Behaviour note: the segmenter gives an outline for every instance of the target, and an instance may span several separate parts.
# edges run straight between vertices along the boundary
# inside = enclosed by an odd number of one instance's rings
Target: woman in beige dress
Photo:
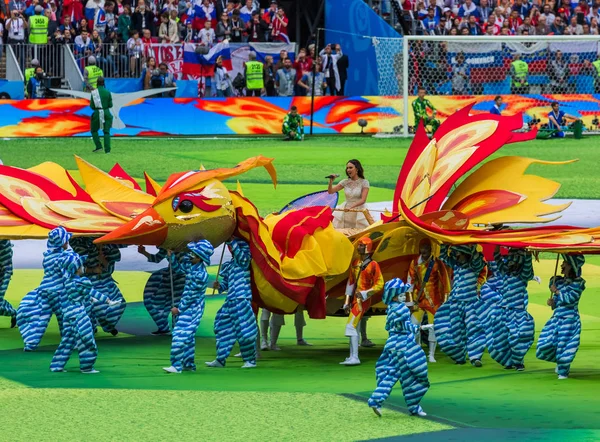
[[[340,181],[337,185],[333,185],[334,175],[329,178],[328,192],[331,194],[344,189],[345,202],[336,209],[354,209],[352,211],[335,210],[334,215],[333,226],[337,229],[366,229],[370,224],[363,213],[359,211],[367,208],[365,205],[368,195],[370,185],[364,176],[364,170],[359,160],[353,159],[348,161],[346,168],[346,172],[347,178]],[[367,322],[370,316],[364,316],[360,322],[358,329],[360,330],[361,338],[360,346],[367,347],[373,347],[375,344],[368,339],[367,332]]]
[[[365,205],[368,195],[370,185],[364,176],[364,170],[359,160],[353,159],[348,161],[346,168],[346,172],[347,178],[342,180],[338,184],[333,185],[334,176],[329,177],[328,193],[332,194],[344,189],[345,201],[338,208],[334,213],[334,219],[333,224],[335,229],[364,229],[368,227],[369,223],[361,211],[366,208]],[[343,209],[352,209],[352,211],[344,211]]]

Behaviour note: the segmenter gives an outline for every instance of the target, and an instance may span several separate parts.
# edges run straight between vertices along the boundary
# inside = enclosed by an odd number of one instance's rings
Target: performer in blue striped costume
[[[66,372],[65,367],[72,353],[76,347],[79,354],[80,367],[81,373],[99,373],[94,368],[94,364],[97,358],[97,348],[94,336],[92,322],[87,313],[87,306],[92,303],[100,302],[116,306],[120,301],[112,301],[106,296],[94,288],[91,281],[83,276],[83,258],[74,253],[68,255],[64,262],[66,275],[65,290],[65,300],[63,307],[64,327],[60,343],[53,356],[50,367],[51,372]]]
[[[500,253],[500,247],[497,245],[494,255],[498,275],[502,281],[502,300],[500,304],[500,313],[492,323],[492,341],[488,348],[491,357],[507,369],[516,369],[521,372],[525,369],[524,362],[525,355],[533,343],[535,327],[533,317],[527,312],[528,298],[527,283],[534,278],[532,259],[532,254],[520,249],[511,248],[506,259]]]
[[[144,305],[158,328],[152,335],[171,335],[168,320],[172,305],[173,299],[175,308],[179,304],[185,284],[186,274],[173,268],[173,281],[174,295],[172,300],[171,287],[171,276],[168,266],[152,273],[146,284],[143,295]],[[167,255],[167,250],[160,248],[157,254],[149,254],[144,247],[140,246],[137,251],[143,255],[152,263],[160,263]],[[181,260],[184,257],[185,253],[176,253],[177,260]]]
[[[6,294],[13,272],[13,266],[12,261],[13,253],[12,248],[13,246],[9,240],[0,240],[0,316],[11,316],[11,328],[16,327],[16,311],[12,305],[4,298]]]
[[[69,250],[69,241],[72,235],[62,227],[58,227],[49,232],[47,244],[48,249],[44,254],[43,262],[44,276],[39,287],[26,295],[22,300],[17,311],[17,324],[24,341],[24,351],[32,351],[37,348],[49,323],[52,314],[56,315],[61,335],[63,326],[62,305],[64,301],[65,259],[75,252]]]
[[[107,244],[100,247],[94,247],[93,254],[89,256],[86,264],[88,267],[86,272],[90,274],[89,278],[95,289],[106,295],[111,301],[120,301],[109,306],[107,303],[101,302],[94,303],[93,308],[93,316],[104,331],[115,336],[119,333],[116,326],[123,314],[126,307],[126,303],[122,294],[112,276],[115,269],[115,264],[121,260],[121,254],[118,245]]]
[[[447,265],[453,269],[453,283],[451,292],[447,301],[438,310],[434,319],[434,326],[439,345],[443,352],[451,358],[458,364],[464,364],[468,353],[471,364],[476,367],[482,367],[481,360],[485,346],[485,333],[481,325],[477,312],[480,306],[479,291],[485,280],[486,264],[482,254],[476,250],[476,245],[456,245],[451,247],[442,244],[440,259]]]
[[[220,272],[221,282],[216,281],[215,286],[220,292],[227,292],[226,299],[215,317],[214,330],[216,337],[217,356],[214,361],[205,363],[210,367],[223,368],[237,339],[239,344],[242,358],[245,362],[242,368],[256,368],[256,342],[258,331],[256,320],[251,304],[252,296],[250,277],[250,269],[251,255],[249,245],[244,241],[233,237],[227,244],[232,255],[232,259],[223,265]]]
[[[207,286],[208,276],[206,268],[210,263],[210,259],[214,251],[213,247],[206,239],[197,242],[189,243],[188,247],[191,252],[191,256],[179,261],[175,255],[169,253],[169,260],[174,270],[186,272],[186,280],[184,289],[179,306],[172,309],[172,314],[178,317],[172,333],[171,366],[162,369],[170,373],[180,373],[184,370],[189,371],[196,371],[195,358],[195,335],[204,312],[205,302],[205,291]]]
[[[383,302],[388,305],[387,312],[386,326],[389,336],[376,366],[377,387],[369,399],[368,404],[378,416],[381,416],[381,406],[390,394],[393,387],[399,380],[406,403],[411,414],[422,416],[427,415],[419,404],[429,387],[426,356],[422,348],[416,343],[415,334],[420,332],[421,327],[411,322],[411,313],[405,304],[406,292],[410,290],[411,285],[403,283],[401,279],[396,278],[387,282],[384,287]],[[424,325],[423,330],[432,326]]]
[[[482,285],[480,293],[480,303],[477,312],[481,325],[485,333],[485,337],[486,347],[490,348],[493,338],[492,325],[496,317],[500,315],[500,304],[502,300],[501,289],[502,291],[502,280],[498,275],[497,265],[494,260],[487,263],[487,277],[486,282]]]
[[[562,254],[564,261],[560,267],[564,276],[553,277],[550,282],[550,288],[552,295],[547,304],[554,310],[552,316],[542,330],[537,343],[536,358],[543,360],[557,363],[556,372],[560,380],[567,379],[570,371],[570,366],[574,359],[580,343],[581,325],[580,316],[578,310],[578,304],[585,287],[585,280],[581,277],[582,267],[585,262],[584,255],[572,255]]]

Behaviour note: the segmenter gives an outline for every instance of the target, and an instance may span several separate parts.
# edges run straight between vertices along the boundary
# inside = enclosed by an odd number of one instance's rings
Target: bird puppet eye
[[[193,210],[194,206],[194,204],[189,200],[183,200],[179,205],[178,209],[182,212],[185,213],[189,213]]]

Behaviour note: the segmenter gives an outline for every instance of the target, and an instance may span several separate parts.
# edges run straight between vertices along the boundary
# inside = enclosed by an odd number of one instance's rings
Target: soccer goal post
[[[542,127],[547,124],[552,102],[557,101],[566,115],[582,119],[586,132],[598,132],[600,109],[593,95],[600,93],[600,36],[438,36],[428,35],[397,38],[363,37],[371,41],[377,65],[378,81],[376,136],[409,136],[414,133],[416,123],[412,105],[420,89],[425,89],[426,97],[436,110],[435,119],[442,121],[457,110],[473,104],[473,113],[488,112],[494,107],[497,95],[502,98],[501,113],[507,115],[523,112],[525,125]]]

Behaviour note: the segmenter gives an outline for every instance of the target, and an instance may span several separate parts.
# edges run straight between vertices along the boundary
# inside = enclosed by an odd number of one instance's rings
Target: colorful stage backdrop
[[[126,127],[113,132],[119,136],[170,136],[280,134],[283,117],[294,104],[305,118],[305,126],[310,122],[310,97],[287,98],[266,98],[192,99],[186,98],[133,100],[115,111]],[[91,113],[88,101],[80,99],[55,99],[51,100],[0,100],[0,137],[56,137],[89,136],[89,120]],[[389,132],[403,124],[403,99],[396,97],[356,97],[319,97],[315,99],[314,130],[315,134],[359,133],[358,119],[365,119],[368,123],[366,131],[375,132],[381,129]],[[566,113],[582,117],[586,127],[590,129],[596,116],[600,116],[600,95],[505,95],[503,111],[506,115],[524,112],[526,122],[535,117],[545,123],[552,101],[559,101]],[[438,118],[442,120],[464,106],[476,102],[473,112],[487,112],[493,105],[493,96],[431,96],[430,100],[438,110]],[[409,115],[409,126],[414,125],[412,110]]]

